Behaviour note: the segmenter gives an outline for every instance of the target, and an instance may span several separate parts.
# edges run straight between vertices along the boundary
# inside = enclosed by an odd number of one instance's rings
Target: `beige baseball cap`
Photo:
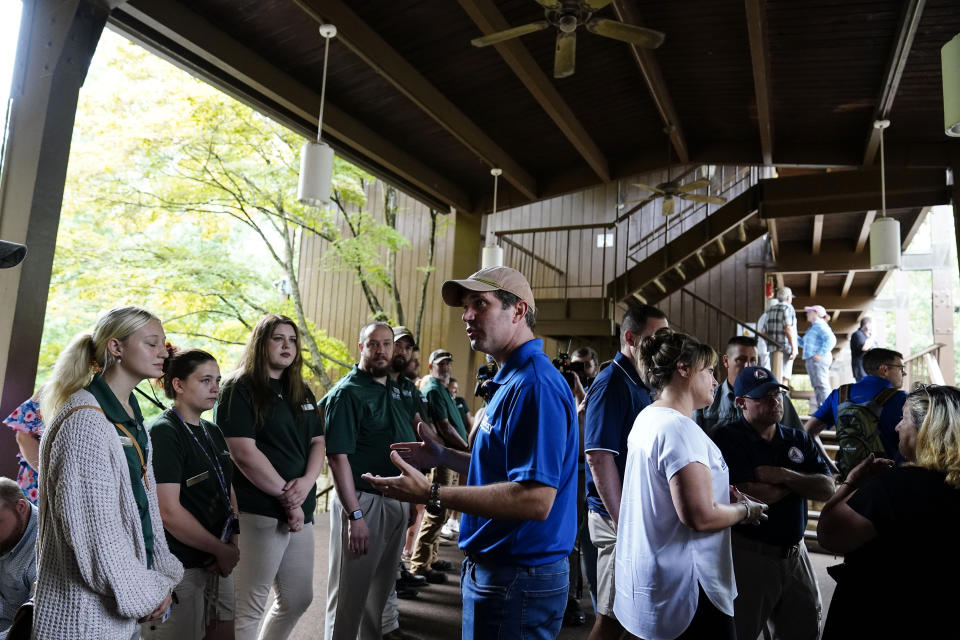
[[[464,295],[469,291],[482,292],[501,290],[511,293],[527,303],[531,310],[536,311],[532,290],[526,278],[517,270],[504,266],[484,268],[465,279],[455,280],[448,280],[443,283],[441,292],[444,302],[449,306],[455,307],[461,306]]]
[[[407,327],[402,325],[392,327],[394,334],[394,341],[395,343],[404,337],[409,337],[413,347],[417,346],[412,333]]]

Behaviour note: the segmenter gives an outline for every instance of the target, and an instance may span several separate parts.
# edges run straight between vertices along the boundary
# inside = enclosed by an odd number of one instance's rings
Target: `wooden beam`
[[[874,210],[868,210],[865,214],[857,240],[855,247],[855,252],[858,253],[864,250],[869,237],[869,231],[878,211]]]
[[[133,0],[112,11],[110,21],[113,26],[148,49],[197,75],[241,100],[280,119],[279,114],[287,114],[287,122],[305,135],[316,135],[316,120],[320,104],[319,94],[290,76],[216,26],[178,3],[164,0]],[[470,197],[457,185],[370,129],[328,99],[324,107],[324,132],[335,149],[371,171],[410,186],[412,192],[427,195],[430,207],[442,203],[468,212],[473,210]],[[147,32],[153,32],[166,41],[159,42]],[[258,94],[259,98],[251,98],[251,93]]]
[[[810,282],[809,281],[810,297],[815,298],[817,294],[818,278],[819,275],[818,272],[813,272],[809,274]]]
[[[674,150],[680,162],[685,164],[691,162],[682,126],[659,66],[651,50],[628,45],[635,61],[638,66],[669,137]],[[614,0],[613,9],[619,21],[638,26],[644,26],[634,3],[626,0]]]
[[[772,165],[773,131],[772,117],[770,107],[771,101],[769,80],[769,52],[767,40],[767,24],[764,4],[765,0],[745,0],[745,5],[757,110],[757,117],[761,146],[761,152],[764,165]]]
[[[766,222],[769,236],[771,251],[771,255],[774,260],[776,260],[779,253],[779,240],[776,219],[768,219]]]
[[[820,214],[844,213],[879,209],[881,204],[880,181],[879,169],[862,169],[760,180],[759,186],[763,205],[760,210],[761,218],[795,217]],[[946,182],[946,171],[942,169],[892,169],[888,167],[886,172],[887,208],[892,209],[938,205],[950,203],[950,192]]]
[[[519,39],[512,39],[493,45],[514,73],[600,179],[604,182],[610,182],[610,171],[608,162],[603,153],[557,90],[551,78],[546,75]],[[460,5],[482,32],[486,35],[511,28],[492,0],[459,0]],[[322,0],[325,7],[331,0]]]
[[[490,167],[500,167],[503,171],[503,177],[527,198],[535,199],[538,194],[536,180],[451,101],[438,90],[412,65],[405,59],[343,2],[339,0],[293,0],[301,9],[318,23],[334,23],[338,29],[337,39],[374,70]]]
[[[846,275],[841,291],[841,297],[846,297],[848,294],[855,278],[856,272],[850,271]]]
[[[925,0],[909,0],[904,8],[896,39],[886,69],[877,107],[874,113],[874,121],[888,118],[892,107],[923,11]],[[863,166],[869,166],[873,164],[879,147],[880,135],[880,130],[874,128],[872,122],[867,140],[863,161]]]
[[[829,311],[860,311],[867,308],[873,304],[876,298],[872,295],[857,294],[845,297],[841,295],[824,295],[826,294],[815,295],[811,294],[810,296],[795,296],[792,303],[795,308],[801,309],[806,306],[811,306],[817,304],[824,306]]]
[[[776,262],[769,266],[767,271],[771,273],[790,273],[807,274],[815,272],[844,272],[853,270],[862,271],[870,271],[870,263],[869,256],[865,253],[855,253],[851,251],[848,243],[840,240],[825,240],[822,244],[822,251],[820,256],[815,257],[810,253],[809,246],[806,242],[780,242],[781,252]]]
[[[813,255],[815,256],[819,255],[821,247],[823,227],[824,216],[822,213],[814,216],[812,232],[812,246],[811,250]]]

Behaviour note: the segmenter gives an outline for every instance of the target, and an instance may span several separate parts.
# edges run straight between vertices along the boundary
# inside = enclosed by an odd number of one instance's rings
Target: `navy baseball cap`
[[[780,384],[771,371],[765,368],[757,366],[751,366],[744,369],[737,377],[734,384],[734,397],[749,397],[755,399],[760,399],[767,395],[771,389],[778,388],[788,390],[787,386]]]

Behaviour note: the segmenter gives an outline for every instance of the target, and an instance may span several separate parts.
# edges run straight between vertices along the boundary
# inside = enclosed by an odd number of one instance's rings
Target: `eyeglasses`
[[[887,364],[881,365],[891,369],[894,368],[899,368],[901,372],[901,373],[905,373],[905,365],[901,364],[889,363],[885,363]]]
[[[749,396],[744,396],[746,399],[755,401],[756,402],[765,402],[769,403],[776,402],[782,402],[782,395],[780,391],[763,396],[764,397],[759,398],[753,398]]]

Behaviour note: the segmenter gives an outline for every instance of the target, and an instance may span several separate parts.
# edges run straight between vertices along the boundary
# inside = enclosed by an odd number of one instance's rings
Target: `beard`
[[[378,366],[374,364],[369,364],[366,369],[369,374],[374,377],[381,377],[385,376],[389,373],[390,367],[389,365],[385,366]]]
[[[394,355],[390,363],[390,368],[392,373],[400,374],[404,372],[407,367],[409,363],[405,357],[401,355]]]

